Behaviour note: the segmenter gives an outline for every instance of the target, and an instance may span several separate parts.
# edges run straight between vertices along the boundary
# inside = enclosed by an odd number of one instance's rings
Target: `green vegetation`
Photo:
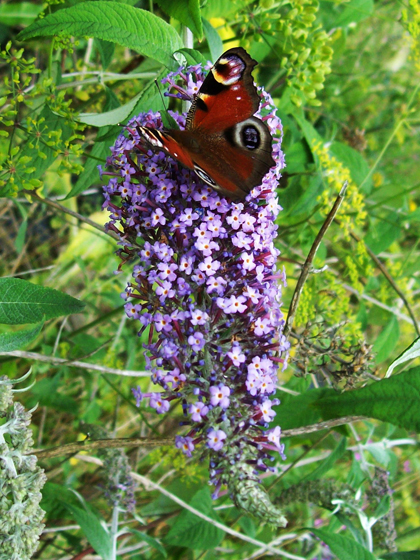
[[[104,558],[144,559],[285,558],[316,560],[415,560],[420,558],[419,472],[420,390],[420,304],[420,0],[272,0],[88,1],[4,1],[0,10],[0,560]],[[160,416],[144,401],[138,408],[132,388],[154,391],[142,345],[156,341],[156,334],[126,317],[121,297],[137,263],[129,246],[121,248],[104,209],[99,166],[105,169],[110,150],[128,120],[141,112],[161,111],[164,124],[172,122],[164,107],[181,112],[181,100],[163,96],[162,78],[182,67],[216,60],[226,49],[242,45],[258,63],[252,76],[272,96],[283,125],[282,147],[286,164],[277,192],[282,211],[278,216],[277,267],[287,275],[282,308],[286,316],[306,259],[344,184],[345,197],[307,267],[308,275],[286,328],[291,347],[288,367],[278,373],[274,426],[281,426],[286,460],[271,450],[277,472],[262,474],[261,508],[284,514],[286,529],[256,519],[248,485],[237,481],[212,501],[206,445],[201,441],[190,458],[174,445],[174,438],[190,429],[181,402],[172,399],[170,410]],[[24,454],[35,448],[38,462]],[[212,369],[203,351],[203,369]]]

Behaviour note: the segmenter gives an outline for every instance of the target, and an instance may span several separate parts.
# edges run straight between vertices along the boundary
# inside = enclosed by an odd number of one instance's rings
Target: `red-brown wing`
[[[255,186],[260,185],[264,176],[275,163],[272,157],[271,148],[272,137],[265,123],[253,116],[259,106],[260,99],[253,83],[252,70],[257,63],[241,48],[235,48],[227,51],[220,57],[209,73],[202,85],[187,116],[186,129],[161,131],[140,127],[140,131],[143,137],[152,148],[164,150],[187,167],[194,170],[201,179],[220,193],[235,199],[243,199]]]
[[[186,131],[168,131],[174,142],[187,153],[193,163],[192,168],[202,180],[219,192],[231,198],[242,199],[256,186],[260,185],[264,176],[275,163],[272,157],[272,137],[266,124],[256,117],[251,117],[225,130],[222,135],[217,133],[206,135],[198,134],[198,130]]]
[[[204,132],[212,133],[224,130],[250,117],[258,110],[260,99],[252,79],[252,70],[257,63],[252,59],[244,49],[239,47],[228,50],[219,58],[206,77],[194,101],[187,118],[187,130],[199,129]]]

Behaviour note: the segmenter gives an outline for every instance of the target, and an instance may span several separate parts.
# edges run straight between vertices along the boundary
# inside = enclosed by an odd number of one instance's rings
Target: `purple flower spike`
[[[119,254],[124,262],[135,259],[132,278],[123,295],[127,316],[139,322],[139,333],[146,337],[146,364],[161,392],[149,394],[151,406],[160,414],[167,412],[172,401],[182,400],[188,430],[184,435],[176,437],[175,444],[189,458],[194,449],[210,459],[211,471],[210,479],[218,494],[221,487],[227,486],[235,504],[265,521],[278,526],[285,526],[284,516],[270,502],[259,481],[259,471],[268,470],[269,451],[275,451],[284,457],[279,428],[266,429],[275,415],[270,397],[275,393],[278,371],[286,366],[289,345],[282,333],[284,322],[280,306],[282,286],[286,284],[284,272],[276,269],[279,252],[274,243],[277,228],[275,221],[280,209],[275,192],[285,159],[281,150],[282,128],[270,96],[261,89],[262,102],[257,116],[264,119],[273,137],[272,153],[277,165],[268,172],[260,186],[254,188],[242,202],[235,203],[223,197],[163,152],[152,152],[141,143],[137,128],[143,125],[163,129],[160,113],[151,112],[134,117],[112,147],[107,169],[100,172],[110,181],[104,188],[105,206],[111,215],[107,228],[120,235]],[[205,76],[199,65],[170,74],[163,82],[176,91],[170,96],[185,99],[197,92]],[[186,114],[170,113],[182,130],[185,125]],[[141,391],[135,388],[134,395],[139,406],[142,398]]]

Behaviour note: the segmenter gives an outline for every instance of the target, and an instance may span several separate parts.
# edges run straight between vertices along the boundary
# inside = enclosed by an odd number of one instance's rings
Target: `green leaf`
[[[190,548],[196,550],[209,550],[217,547],[223,538],[225,533],[207,522],[196,516],[188,510],[184,510],[179,516],[171,529],[164,539],[166,543],[176,546],[181,546]],[[207,516],[220,522],[220,518],[213,509],[213,503],[208,488],[203,488],[197,492],[191,500],[190,505]]]
[[[203,38],[203,28],[201,20],[200,5],[199,0],[178,0],[175,2],[172,0],[157,0],[157,3],[166,14],[177,20],[190,29],[196,37],[200,40]]]
[[[111,61],[115,51],[115,44],[109,41],[104,40],[97,38],[94,40],[94,44],[98,51],[100,55],[102,67],[105,71],[107,69]]]
[[[17,235],[15,241],[15,248],[18,254],[22,251],[25,241],[28,222],[28,213],[25,207],[16,200],[15,199],[15,204],[16,204],[22,217],[22,222],[19,227]]]
[[[324,397],[338,394],[332,389],[322,388],[324,389],[315,389],[306,391],[297,396],[293,396],[282,392],[277,392],[276,397],[280,397],[281,404],[272,408],[276,411],[276,415],[273,421],[273,425],[278,425],[285,429],[297,428],[313,424],[321,420],[320,410],[313,405]]]
[[[224,51],[223,43],[219,35],[210,22],[203,18],[202,22],[203,24],[204,33],[208,43],[212,61],[215,62]]]
[[[363,534],[359,529],[355,527],[351,520],[346,516],[338,512],[333,515],[340,522],[340,526],[345,525],[347,530],[349,530],[356,541],[363,546],[365,545]]]
[[[391,503],[390,499],[390,495],[387,495],[383,497],[375,510],[373,517],[376,519],[380,519],[389,512]]]
[[[282,402],[279,406],[273,407],[277,414],[272,424],[279,425],[284,429],[289,429],[309,425],[322,419],[326,420],[354,415],[374,418],[391,423],[409,430],[420,431],[420,410],[418,406],[420,391],[420,366],[400,374],[359,389],[338,394],[333,389],[313,389],[296,396],[276,393],[281,398]]]
[[[311,528],[310,531],[328,545],[332,552],[336,555],[339,560],[376,560],[374,555],[360,544],[348,537],[326,531],[327,530],[315,529]]]
[[[310,122],[305,119],[302,109],[295,108],[294,117],[302,131],[303,134],[311,150],[313,146],[314,142],[318,142],[325,143],[325,141],[316,130]]]
[[[131,529],[130,532],[135,535],[139,537],[139,540],[146,542],[148,544],[156,550],[165,558],[167,557],[167,553],[165,549],[158,540],[152,537],[147,534],[142,532],[135,529]]]
[[[103,560],[112,560],[114,556],[113,555],[112,544],[110,535],[93,512],[85,510],[70,504],[65,504],[66,507],[71,513],[83,532],[90,544]]]
[[[323,418],[330,419],[353,415],[364,416],[381,420],[409,430],[420,432],[420,409],[418,405],[420,397],[420,366],[397,375],[374,383],[368,386],[334,396],[325,397],[313,402],[312,406],[318,408]]]
[[[11,3],[4,3],[0,4],[0,20],[3,25],[12,26],[29,25],[34,21],[38,14],[42,11],[43,7],[42,3],[40,4],[36,4],[29,2],[13,2]]]
[[[11,324],[39,323],[45,316],[45,320],[65,315],[81,312],[85,306],[84,303],[62,292],[53,289],[35,285],[27,281],[15,278],[0,278],[0,323]]]
[[[90,126],[102,127],[112,125],[122,124],[134,115],[151,110],[156,111],[161,111],[165,109],[164,102],[156,84],[165,73],[162,72],[156,76],[156,80],[151,81],[143,90],[127,103],[117,108],[100,114],[96,113],[81,113],[78,118],[79,121]]]
[[[370,452],[377,462],[381,464],[385,467],[387,467],[391,459],[392,451],[387,448],[381,440],[380,442],[370,443],[365,444],[366,451]]]
[[[395,241],[401,237],[402,233],[401,216],[396,212],[391,212],[382,220],[373,225],[365,238],[366,245],[376,254],[378,254],[387,249]]]
[[[91,157],[87,157],[84,166],[84,168],[76,183],[66,197],[67,200],[81,193],[95,183],[100,183],[100,177],[98,167],[101,163],[98,159],[102,161],[102,165],[104,166],[106,158],[110,153],[110,142],[96,142],[90,153]],[[108,130],[112,128],[118,134],[119,128],[115,127],[109,127]]]
[[[202,10],[203,14],[206,19],[217,18],[221,17],[226,19],[230,16],[237,14],[239,9],[244,8],[249,4],[249,0],[237,0],[233,3],[234,2],[226,2],[226,0],[208,0],[202,3]]]
[[[41,36],[48,36],[60,34],[79,36],[88,36],[119,44],[132,49],[144,55],[152,58],[170,68],[175,68],[177,64],[171,53],[182,47],[182,41],[176,30],[162,19],[147,11],[125,4],[104,0],[99,0],[95,2],[83,2],[69,8],[62,9],[35,22],[18,34],[18,40],[22,41]]]
[[[309,184],[302,194],[297,199],[295,203],[291,202],[292,205],[287,209],[287,215],[289,220],[293,220],[294,217],[299,221],[301,220],[300,216],[311,211],[319,204],[318,197],[321,194],[324,187],[322,180],[319,174],[317,174],[309,178]],[[293,200],[293,189],[289,197]],[[312,240],[314,240],[316,234],[314,234]],[[292,189],[290,186],[286,191]],[[283,199],[281,199],[282,204],[284,204]]]
[[[304,481],[311,480],[315,480],[320,478],[334,466],[335,462],[339,460],[346,451],[346,439],[347,438],[343,437],[339,444],[329,456],[313,471],[303,478]]]
[[[26,217],[21,223],[19,227],[18,232],[15,239],[15,248],[18,254],[21,252],[25,243],[26,234],[28,222]]]
[[[134,97],[127,103],[115,109],[102,113],[80,113],[77,120],[90,126],[101,127],[122,124],[129,116],[133,111],[145,92],[142,91]]]
[[[29,399],[30,406],[34,406],[37,404],[73,415],[77,415],[79,408],[79,403],[72,398],[59,392],[60,388],[60,375],[58,374],[51,378],[45,378],[37,382],[31,389],[31,396]]]
[[[9,352],[20,349],[34,341],[37,337],[41,331],[44,324],[44,320],[40,323],[32,328],[10,333],[4,333],[0,334],[0,352]]]
[[[106,158],[110,153],[111,140],[98,141],[98,134],[95,143],[90,153],[90,157],[86,158],[83,170],[74,186],[66,197],[68,199],[77,195],[89,187],[94,183],[100,183],[100,178],[98,168],[100,164],[104,165]],[[119,102],[110,88],[106,87],[106,94],[107,98],[104,110],[109,111],[119,107]],[[109,133],[113,132],[114,140],[119,134],[122,128],[115,126],[104,127],[102,134],[106,136]]]
[[[386,378],[390,377],[395,367],[410,360],[414,359],[420,356],[420,336],[394,360],[389,367],[387,371],[385,376]]]
[[[376,340],[373,346],[372,351],[376,353],[375,360],[377,364],[381,363],[391,354],[395,347],[398,341],[399,335],[399,327],[397,319],[395,316],[392,316],[390,320],[386,326],[379,335]]]
[[[369,166],[362,154],[351,147],[340,142],[333,142],[330,147],[331,152],[343,165],[349,169],[352,179],[357,186],[361,185],[364,179],[369,174]],[[369,193],[373,184],[371,177],[369,180],[364,184],[363,191]]]
[[[175,52],[183,54],[186,60],[186,64],[189,65],[193,65],[200,64],[204,65],[207,63],[207,59],[198,51],[194,49],[186,48],[182,48]]]
[[[370,16],[373,12],[374,8],[374,4],[373,0],[351,0],[345,4],[343,12],[339,15],[335,21],[335,27],[343,27],[348,25],[351,23],[356,23]]]
[[[288,174],[301,173],[305,171],[307,165],[311,160],[311,154],[309,150],[306,142],[302,141],[298,141],[293,143],[287,150],[287,162],[286,171]]]
[[[64,504],[72,504],[76,506],[80,503],[75,494],[67,487],[63,485],[47,481],[42,491],[41,507],[47,514],[49,520],[54,519],[59,519],[61,520],[66,517],[67,513]]]

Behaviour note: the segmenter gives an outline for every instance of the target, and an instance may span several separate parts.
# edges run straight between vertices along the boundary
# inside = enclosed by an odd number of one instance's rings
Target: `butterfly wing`
[[[253,116],[259,107],[260,99],[252,78],[252,71],[256,63],[243,48],[234,48],[225,52],[217,61],[205,79],[188,114],[186,130],[191,132],[200,144],[200,149],[192,156],[196,173],[208,184],[222,193],[232,198],[244,198],[253,187],[260,185],[264,176],[275,163],[272,157],[272,138],[267,126],[259,119]],[[183,140],[177,134],[179,142]]]
[[[188,113],[185,131],[173,130],[162,131],[146,128],[140,128],[140,132],[152,148],[164,150],[187,167],[194,170],[201,179],[222,194],[233,199],[242,199],[256,186],[260,185],[264,176],[275,163],[272,157],[272,137],[265,123],[252,115],[258,110],[260,99],[252,79],[252,71],[256,63],[243,48],[234,48],[225,52],[217,61],[205,79]]]
[[[219,133],[207,134],[203,136],[195,131],[170,131],[170,142],[177,142],[178,159],[188,167],[192,168],[203,181],[222,194],[232,199],[243,199],[256,186],[260,185],[263,178],[271,167],[275,165],[271,152],[272,137],[266,125],[259,118],[251,117]],[[186,163],[186,157],[192,162],[192,166]]]
[[[188,114],[186,128],[192,130],[199,128],[209,133],[226,129],[252,116],[258,110],[260,99],[252,77],[252,70],[257,64],[243,48],[232,48],[224,53],[216,62],[207,75],[196,97]]]

